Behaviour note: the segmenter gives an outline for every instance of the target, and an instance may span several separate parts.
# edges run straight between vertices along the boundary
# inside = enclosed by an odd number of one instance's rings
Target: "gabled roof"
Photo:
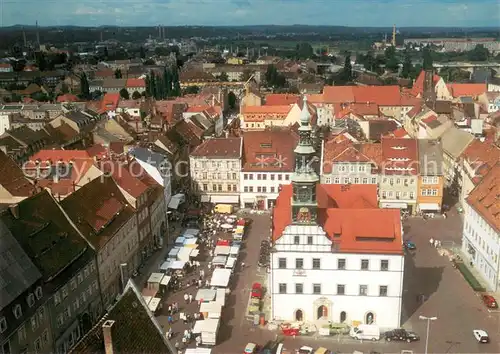
[[[383,168],[383,173],[387,175],[418,175],[419,169],[418,145],[416,139],[396,138],[384,137],[382,140]]]
[[[101,110],[102,112],[115,111],[118,106],[118,103],[120,99],[120,94],[118,93],[106,93],[103,98],[101,102]]]
[[[293,131],[285,129],[276,130],[254,131],[243,132],[243,164],[242,171],[260,171],[293,172],[295,164],[293,151],[298,142],[298,135]]]
[[[467,199],[468,204],[478,213],[479,213],[486,222],[498,233],[500,233],[500,163],[497,162],[496,164],[482,180],[478,186],[470,193]]]
[[[416,96],[421,95],[423,94],[424,90],[425,70],[422,70],[417,78],[414,83],[411,91],[412,95]],[[436,85],[439,81],[442,78],[438,75],[433,73],[433,84]]]
[[[300,98],[300,96],[299,95],[291,94],[267,94],[265,97],[265,105],[270,106],[279,106],[292,105],[299,102]]]
[[[324,102],[329,103],[347,103],[356,102],[353,90],[353,86],[325,86],[323,89]]]
[[[63,200],[61,205],[67,214],[82,234],[96,249],[103,248],[119,229],[134,216],[134,211],[122,194],[112,177],[106,176],[102,176],[86,184]]]
[[[0,216],[21,246],[43,275],[45,282],[55,277],[87,250],[87,243],[74,228],[61,210],[58,204],[46,190],[20,202],[17,206],[17,215],[6,209]]]
[[[292,107],[291,105],[266,105],[262,106],[243,106],[242,110],[242,114],[273,114],[284,115],[286,116],[290,111]]]
[[[141,294],[131,279],[129,281],[122,295],[108,312],[75,346],[69,353],[94,354],[105,354],[103,325],[109,321],[113,321],[111,329],[111,335],[113,347],[115,353],[124,353],[173,354],[175,350],[171,344],[166,338],[164,331],[148,308]]]
[[[451,127],[451,128],[445,131],[441,137],[442,144],[444,152],[448,154],[454,159],[458,159],[459,157],[467,147],[474,139],[473,135],[465,131],[459,129],[455,127]]]
[[[473,183],[477,185],[481,180],[500,159],[500,149],[495,142],[495,129],[486,130],[484,141],[475,138],[466,148],[462,154],[461,157],[466,160],[468,164],[470,164],[474,172],[472,179]]]
[[[0,186],[3,188],[13,196],[16,197],[27,197],[35,193],[35,188],[31,182],[27,179],[24,173],[20,167],[9,157],[2,151],[0,149]]]
[[[474,84],[468,83],[448,83],[447,86],[449,90],[451,95],[455,98],[462,97],[473,97],[478,96],[486,92],[487,92],[487,84],[485,83]]]
[[[242,154],[242,138],[214,138],[212,139],[207,139],[192,152],[191,156],[203,157],[216,158],[221,158],[236,159],[241,158]]]
[[[126,82],[125,87],[130,88],[145,88],[145,80],[143,79],[134,78],[130,78],[126,80]]]
[[[143,183],[137,178],[136,179],[135,174],[132,169],[135,164],[140,166],[137,162],[133,160],[126,163],[119,161],[108,160],[104,160],[99,162],[98,164],[102,172],[108,175],[112,176],[118,186],[124,190],[134,198],[137,199],[148,190],[148,186]]]

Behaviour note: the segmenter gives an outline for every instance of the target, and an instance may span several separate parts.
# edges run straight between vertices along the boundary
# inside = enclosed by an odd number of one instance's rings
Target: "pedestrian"
[[[179,350],[180,345],[178,341],[176,341],[175,344],[175,349],[178,350]]]
[[[205,281],[205,286],[208,287],[210,286],[210,283],[208,279]]]
[[[193,299],[193,295],[191,294],[190,293],[188,297],[189,299],[189,303],[191,303]]]
[[[183,346],[185,347],[187,343],[187,339],[188,338],[184,337],[182,339]]]
[[[184,321],[185,315],[182,311],[179,315],[179,319]]]
[[[434,247],[437,248],[438,248],[438,242],[440,242],[436,239],[435,241],[434,239]]]
[[[201,343],[201,337],[199,336],[198,335],[195,339],[196,343],[196,347],[198,347]]]
[[[211,270],[211,263],[208,263],[207,266],[208,270]]]
[[[188,329],[185,329],[184,332],[184,337],[187,338],[188,338],[188,333],[189,335]]]
[[[202,286],[202,281],[200,278],[198,281],[198,287],[201,288]]]
[[[168,314],[172,315],[172,307],[170,304],[168,307]]]
[[[429,241],[430,245],[433,246],[434,244],[434,239],[431,237]]]
[[[175,313],[177,313],[179,309],[178,304],[177,302],[174,302],[174,309]]]
[[[188,303],[189,297],[187,293],[184,294],[184,299],[186,303]]]
[[[171,325],[173,323],[173,319],[171,315],[170,314],[167,318],[168,323]]]

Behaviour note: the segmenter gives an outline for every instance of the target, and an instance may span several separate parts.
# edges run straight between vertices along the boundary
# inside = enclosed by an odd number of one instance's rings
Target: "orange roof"
[[[417,78],[414,83],[411,92],[413,96],[416,96],[424,94],[423,93],[424,88],[425,72],[426,71],[422,70]],[[439,75],[435,74],[433,76],[433,82],[435,86],[438,83],[441,78]]]
[[[389,209],[377,209],[377,185],[327,185],[317,184],[316,189],[318,208],[318,221],[328,236],[337,247],[339,252],[394,254],[402,254],[402,246],[401,223],[399,210]],[[291,224],[291,204],[293,189],[292,185],[284,185],[280,193],[273,211],[273,241],[278,241],[286,227]]]
[[[436,115],[430,115],[430,116],[421,120],[423,123],[428,124],[432,122],[437,120],[438,119]]]
[[[344,138],[342,134],[333,139],[328,141],[324,144],[323,157],[323,173],[328,174],[332,172],[332,162],[336,156],[337,156],[348,147],[352,145],[351,141]]]
[[[399,86],[395,85],[390,86],[325,86],[323,90],[324,103],[372,103],[383,106],[400,106],[404,102],[406,106],[408,104],[406,96],[402,102],[402,99]]]
[[[133,160],[126,164],[120,161],[107,160],[103,161],[100,161],[99,166],[103,172],[111,174],[117,185],[119,186],[134,198],[136,199],[146,191],[148,187],[136,177],[133,168],[134,163],[138,165],[140,164],[134,160]]]
[[[309,102],[313,104],[318,103],[324,103],[324,98],[323,94],[308,94],[306,95],[308,102]]]
[[[246,114],[288,114],[292,107],[289,105],[275,105],[271,106],[244,106],[241,113]]]
[[[487,92],[487,84],[483,83],[476,84],[466,83],[451,83],[447,85],[448,89],[451,95],[455,98],[467,96],[475,97]]]
[[[354,86],[324,86],[323,93],[324,101],[327,103],[344,103],[355,102],[355,99],[353,89]]]
[[[192,105],[194,106],[189,106],[186,111],[188,113],[198,113],[202,112],[211,108],[211,106],[209,105]]]
[[[57,97],[57,101],[58,103],[67,102],[76,102],[78,101],[78,97],[76,95],[70,94],[65,94]]]
[[[482,180],[480,184],[469,194],[467,201],[472,208],[481,215],[486,222],[496,231],[500,233],[500,163],[497,163]]]
[[[417,175],[419,172],[418,147],[417,140],[415,139],[396,138],[384,137],[382,140],[383,168],[383,173],[387,175]]]
[[[351,103],[343,109],[335,114],[335,118],[340,119],[345,117],[352,113],[353,114],[361,117],[368,116],[380,116],[379,107],[377,104],[369,103]]]
[[[297,103],[300,99],[300,95],[290,94],[269,94],[265,96],[265,105],[269,106],[273,106],[290,105]]]
[[[114,111],[117,109],[120,98],[120,94],[118,93],[106,93],[103,98],[101,102],[101,111],[104,112]]]
[[[388,135],[395,137],[396,138],[402,138],[407,137],[409,136],[406,130],[402,127],[400,127]]]
[[[54,163],[58,161],[68,162],[72,160],[79,159],[87,159],[91,158],[91,157],[86,150],[64,150],[61,149],[57,150],[41,150],[32,156],[30,159],[32,161],[40,160],[41,161],[50,161]]]
[[[471,180],[477,185],[481,180],[500,159],[500,148],[495,143],[495,129],[486,130],[486,139],[483,141],[476,139],[471,142],[462,154],[462,156],[471,166],[474,170],[475,174]]]
[[[134,78],[130,78],[126,80],[126,85],[124,85],[128,88],[145,88],[146,84],[144,79]]]

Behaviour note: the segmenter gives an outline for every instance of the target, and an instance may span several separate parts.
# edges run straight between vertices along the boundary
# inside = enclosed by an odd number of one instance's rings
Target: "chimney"
[[[115,322],[116,321],[110,320],[106,320],[102,326],[104,341],[105,350],[105,354],[114,354],[113,344],[112,339],[112,327]]]
[[[9,208],[11,212],[15,219],[19,219],[20,216],[19,211],[19,205],[17,204],[13,204],[9,206]]]

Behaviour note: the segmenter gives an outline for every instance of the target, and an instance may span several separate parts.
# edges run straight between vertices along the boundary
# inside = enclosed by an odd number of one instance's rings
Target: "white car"
[[[312,354],[314,349],[311,347],[305,346],[303,346],[295,352],[298,354]]]
[[[489,337],[487,332],[483,330],[478,329],[474,329],[476,330],[473,330],[473,334],[478,343],[489,343]]]

